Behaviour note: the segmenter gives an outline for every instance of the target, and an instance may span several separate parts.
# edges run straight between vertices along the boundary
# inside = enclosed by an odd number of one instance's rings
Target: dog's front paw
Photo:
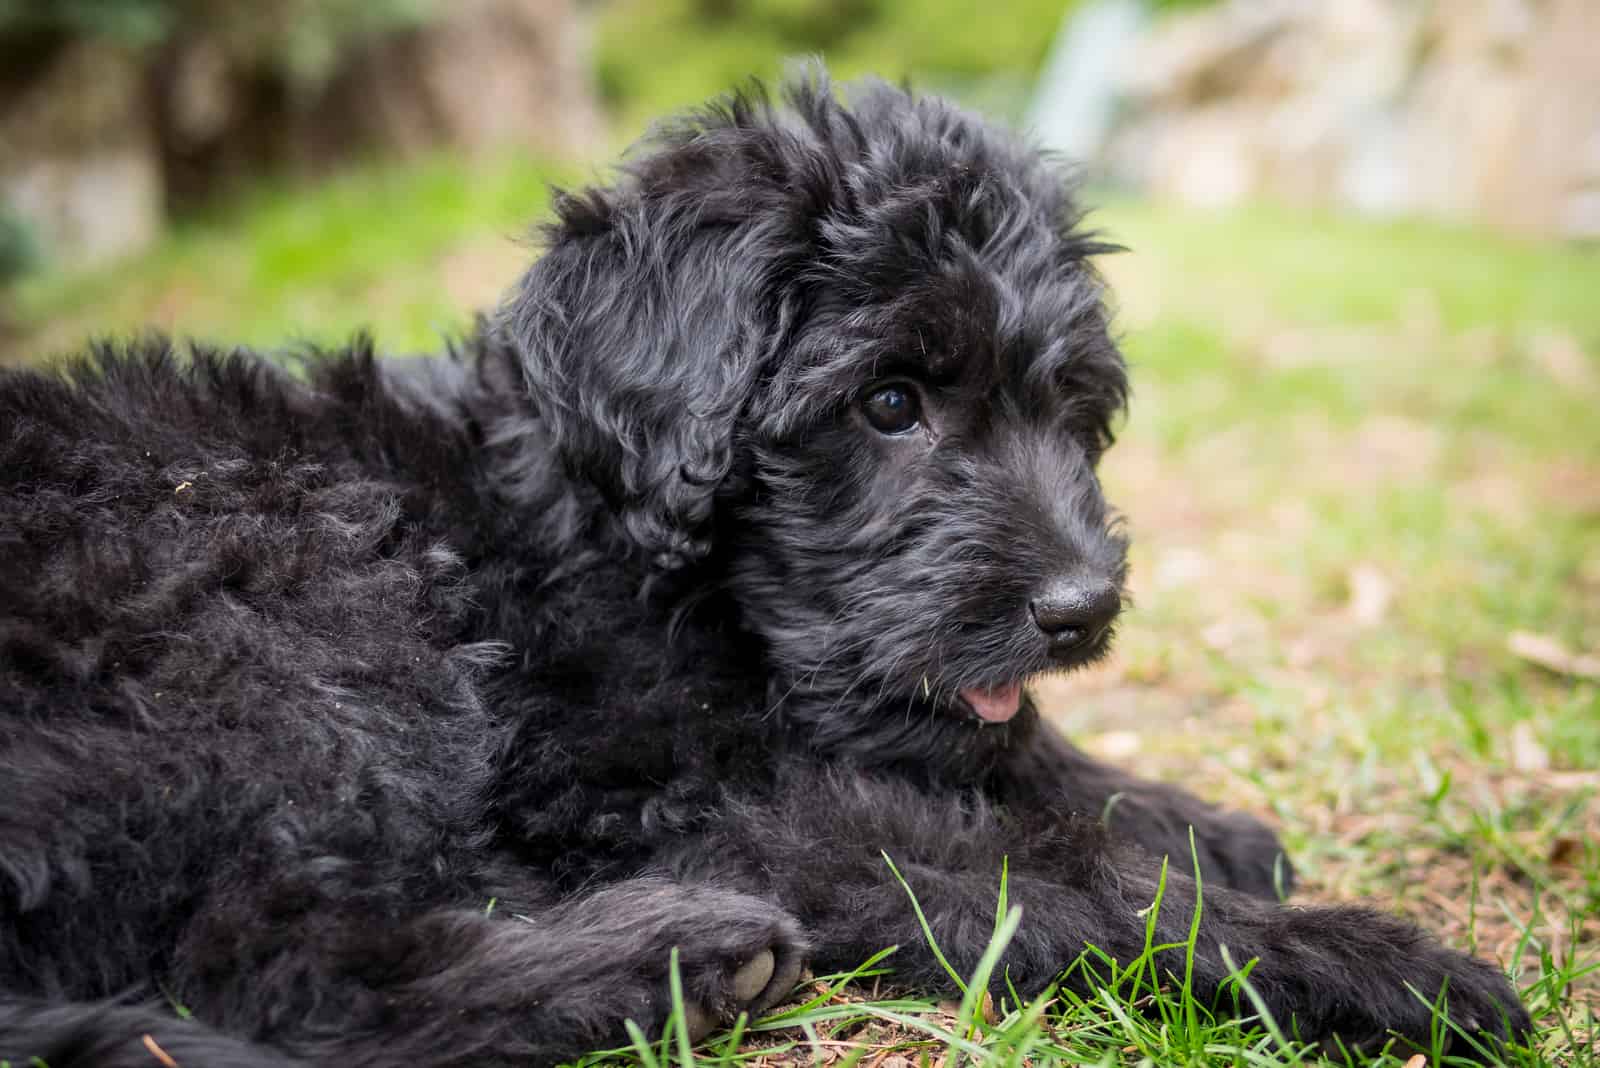
[[[671,935],[678,952],[684,999],[684,1021],[692,1040],[698,1042],[718,1028],[732,1023],[741,1012],[753,1017],[776,1004],[794,988],[803,966],[807,948],[797,923],[784,911],[757,898],[730,891],[703,889],[693,892],[704,899],[705,911],[697,916],[679,915]]]
[[[1438,1048],[1454,1056],[1482,1063],[1499,1063],[1508,1041],[1525,1041],[1533,1022],[1507,978],[1496,965],[1448,950],[1437,949],[1433,960],[1421,963],[1416,979],[1405,984],[1405,996],[1373,1018],[1344,1022],[1323,1039],[1324,1050],[1333,1055],[1341,1045],[1365,1056],[1374,1056],[1390,1043],[1405,1056]]]
[[[696,1043],[743,1012],[754,1016],[778,1003],[795,985],[805,962],[806,944],[797,921],[783,909],[750,895],[709,886],[667,886],[645,883],[643,891],[624,891],[601,895],[621,937],[633,937],[646,974],[651,974],[650,1012],[634,1022],[659,1034],[672,1006],[669,995],[670,980],[663,966],[677,949],[678,975],[683,984],[683,1022]]]
[[[1512,984],[1497,965],[1463,955],[1457,955],[1457,961],[1451,972],[1452,982],[1445,995],[1447,1014],[1472,1041],[1465,1041],[1459,1034],[1454,1037],[1449,1049],[1457,1055],[1481,1061],[1486,1056],[1496,1059],[1508,1042],[1526,1043],[1532,1034],[1533,1022]]]
[[[797,920],[780,907],[738,890],[646,877],[612,885],[565,904],[543,920],[547,933],[538,948],[541,955],[585,962],[579,979],[561,988],[561,1004],[595,1032],[594,1044],[622,1038],[625,1020],[631,1020],[650,1035],[661,1035],[675,1007],[669,965],[675,953],[682,996],[683,1022],[695,1042],[744,1013],[754,1016],[780,1001],[793,989],[809,951]]]
[[[1496,965],[1441,946],[1419,929],[1399,919],[1359,908],[1289,910],[1270,940],[1300,959],[1269,979],[1265,989],[1288,998],[1273,1009],[1304,1040],[1320,1042],[1325,1051],[1335,1055],[1341,1047],[1370,1058],[1392,1043],[1403,1055],[1446,1048],[1453,1056],[1482,1061],[1499,1060],[1507,1042],[1525,1041],[1532,1022],[1510,982]]]

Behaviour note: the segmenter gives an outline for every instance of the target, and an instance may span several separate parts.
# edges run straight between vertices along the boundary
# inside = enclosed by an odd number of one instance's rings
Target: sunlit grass
[[[369,166],[321,182],[272,184],[201,217],[183,221],[151,251],[115,266],[80,275],[46,275],[28,280],[11,297],[12,316],[22,325],[21,337],[0,342],[11,359],[40,359],[78,346],[86,335],[115,335],[153,328],[176,334],[268,348],[294,341],[339,343],[359,329],[374,329],[392,351],[434,350],[442,335],[468,323],[472,304],[493,300],[517,266],[532,257],[531,228],[546,204],[548,183],[578,172],[510,156],[473,167],[443,157],[411,165]]]

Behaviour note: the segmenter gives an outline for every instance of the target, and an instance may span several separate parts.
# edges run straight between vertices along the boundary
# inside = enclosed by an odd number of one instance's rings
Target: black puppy
[[[1041,990],[1090,943],[1127,962],[1142,951],[1162,853],[1175,858],[1154,928],[1158,943],[1184,942],[1195,905],[1188,827],[1206,880],[1193,988],[1210,1000],[1226,982],[1225,944],[1281,1023],[1308,1038],[1426,1040],[1436,995],[1468,1032],[1518,1033],[1529,1021],[1502,975],[1394,919],[1359,909],[1289,909],[1274,900],[1277,841],[1259,824],[1094,763],[1040,723],[1023,682],[1103,655],[1120,601],[1124,551],[1094,474],[1127,389],[1083,233],[1059,171],[1027,148],[942,102],[868,85],[847,108],[818,83],[798,84],[781,110],[750,93],[664,129],[611,187],[559,197],[548,252],[454,360],[384,365],[364,346],[307,360],[298,378],[246,353],[175,356],[160,342],[96,351],[62,376],[12,371],[0,385],[0,1059],[148,1068],[152,1043],[183,1066],[544,1064],[620,1040],[624,1019],[661,1027],[670,948],[677,947],[696,1032],[783,998],[808,958],[821,970],[849,967],[892,942],[903,980],[937,986],[943,977],[880,850],[896,860],[956,968],[972,969],[990,936],[1002,860],[1026,919],[1002,967],[1019,991]]]

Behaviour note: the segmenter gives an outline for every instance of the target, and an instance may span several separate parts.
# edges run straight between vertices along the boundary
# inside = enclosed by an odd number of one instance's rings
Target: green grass
[[[379,329],[392,350],[433,349],[442,334],[465,326],[471,305],[494,299],[515,264],[531,258],[531,249],[518,251],[546,204],[548,184],[577,171],[508,157],[471,169],[442,158],[416,164],[362,167],[318,184],[271,185],[207,215],[182,221],[151,251],[108,269],[77,275],[49,274],[30,278],[10,293],[10,315],[21,331],[8,340],[0,334],[0,357],[39,359],[78,346],[86,335],[116,335],[153,327],[180,334],[267,348],[301,340],[335,344],[360,329]]]
[[[1105,464],[1105,482],[1133,532],[1134,599],[1112,664],[1036,688],[1041,705],[1090,750],[1278,822],[1313,900],[1371,899],[1506,965],[1540,1014],[1541,1033],[1517,1064],[1593,1066],[1600,936],[1600,684],[1523,661],[1508,645],[1514,631],[1535,632],[1582,652],[1600,649],[1600,282],[1598,254],[1431,225],[1363,222],[1262,207],[1216,215],[1111,198],[1094,220],[1132,251],[1104,259],[1136,385],[1131,417]],[[333,343],[366,326],[388,350],[430,349],[511,281],[531,253],[519,242],[544,205],[551,168],[510,158],[473,171],[447,161],[359,171],[322,186],[273,188],[185,226],[145,257],[90,276],[35,278],[13,296],[1,356],[31,360],[152,321],[174,331],[269,346],[301,338]],[[1118,994],[1004,1005],[992,1024],[968,1003],[842,992],[826,977],[801,1006],[716,1039],[695,1057],[713,1065],[748,1061],[773,1041],[792,1047],[774,1061],[878,1064],[963,1057],[979,1063],[1294,1064],[1308,1057],[1292,1040],[1221,1018],[1175,989]],[[618,1053],[606,1063],[687,1063],[681,1042]],[[1089,954],[1077,965],[1113,978],[1138,966]],[[881,984],[892,954],[866,969]]]
[[[675,952],[672,959],[672,1012],[662,1035],[653,1041],[632,1025],[630,1046],[596,1053],[578,1062],[585,1068],[620,1065],[665,1066],[813,1063],[846,1066],[899,1055],[906,1063],[989,1066],[1033,1064],[1282,1066],[1312,1064],[1400,1066],[1413,1063],[1418,1051],[1393,1045],[1369,1056],[1322,1048],[1295,1038],[1294,1021],[1274,1019],[1251,982],[1254,960],[1233,960],[1224,946],[1222,953],[1232,976],[1213,1003],[1194,995],[1192,977],[1205,905],[1203,887],[1183,943],[1157,943],[1154,918],[1164,896],[1167,872],[1164,864],[1141,953],[1130,961],[1117,961],[1091,945],[1063,974],[1061,981],[1030,999],[1019,997],[998,967],[1004,951],[1024,920],[1019,909],[1006,906],[1006,873],[1000,872],[995,924],[990,944],[970,977],[951,970],[911,889],[901,880],[926,942],[961,993],[960,1004],[913,998],[883,999],[859,995],[869,981],[891,978],[895,947],[888,947],[852,972],[810,979],[793,1003],[755,1022],[741,1016],[730,1030],[693,1049],[683,1025],[686,1014]],[[1566,1003],[1572,986],[1595,968],[1559,965],[1530,932],[1523,931],[1524,947],[1539,965],[1516,977],[1525,1002],[1536,1010]],[[1425,1064],[1455,1064],[1491,1051],[1449,1020],[1447,996],[1432,1006],[1435,1022]],[[1504,1063],[1530,1067],[1550,1063],[1540,1041],[1502,1051]],[[1555,1035],[1572,1047],[1579,1040],[1567,1029]],[[1172,954],[1181,953],[1181,975]],[[995,1002],[989,991],[1004,991]]]

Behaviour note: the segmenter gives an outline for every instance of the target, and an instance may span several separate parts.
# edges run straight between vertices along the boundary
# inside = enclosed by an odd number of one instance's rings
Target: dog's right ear
[[[624,182],[611,188],[557,194],[547,253],[533,265],[502,310],[501,326],[518,346],[532,399],[571,472],[596,484],[621,518],[626,531],[658,567],[670,570],[692,562],[708,552],[715,503],[734,466],[735,424],[760,380],[767,358],[795,317],[793,211],[783,211],[778,176],[752,164],[751,153],[761,124],[756,116],[747,123],[689,130],[633,163]]]

